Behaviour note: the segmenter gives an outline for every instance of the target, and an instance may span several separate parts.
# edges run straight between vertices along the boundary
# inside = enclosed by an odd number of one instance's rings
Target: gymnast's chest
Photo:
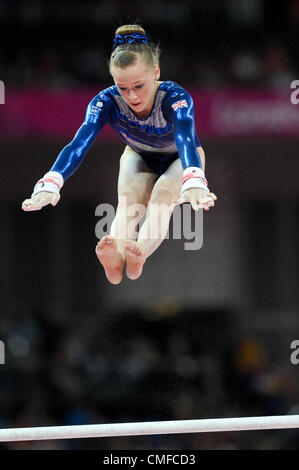
[[[124,101],[121,97],[116,97],[116,103],[118,108],[118,112],[117,127],[127,131],[128,132],[149,133],[147,134],[163,135],[168,134],[172,129],[172,124],[166,120],[161,107],[160,103],[156,101],[155,105],[151,113],[148,117],[144,119],[138,118],[131,109]]]

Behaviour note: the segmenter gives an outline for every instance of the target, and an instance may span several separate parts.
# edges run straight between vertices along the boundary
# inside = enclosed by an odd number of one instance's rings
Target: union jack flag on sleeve
[[[171,105],[174,111],[177,111],[179,108],[188,107],[188,104],[186,100],[184,99],[185,100],[180,100],[176,102]]]

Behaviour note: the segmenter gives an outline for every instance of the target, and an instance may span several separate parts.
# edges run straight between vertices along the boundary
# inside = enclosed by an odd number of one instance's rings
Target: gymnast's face
[[[112,67],[112,75],[120,93],[130,107],[138,117],[145,118],[150,114],[155,100],[156,93],[158,86],[157,80],[159,79],[160,75],[159,65],[150,66],[145,63],[141,55],[139,55],[137,61],[134,65],[130,65],[124,68],[116,67]]]

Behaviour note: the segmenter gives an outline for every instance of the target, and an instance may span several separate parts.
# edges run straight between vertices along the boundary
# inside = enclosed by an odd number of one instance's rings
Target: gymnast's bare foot
[[[96,253],[99,260],[104,268],[107,279],[113,284],[119,284],[122,279],[122,272],[125,260],[123,255],[118,249],[117,241],[113,236],[106,235],[99,241],[96,247]]]
[[[126,265],[126,273],[128,277],[132,280],[136,280],[141,275],[146,258],[142,252],[136,241],[128,240],[125,245]]]

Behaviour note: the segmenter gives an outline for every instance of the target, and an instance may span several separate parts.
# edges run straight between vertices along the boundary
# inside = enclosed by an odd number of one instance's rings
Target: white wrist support
[[[200,168],[191,166],[185,169],[183,173],[183,179],[182,183],[181,194],[186,190],[192,188],[197,188],[204,189],[209,191],[208,187],[208,183],[205,177],[204,171]]]
[[[35,186],[32,194],[31,197],[36,194],[40,192],[45,191],[51,192],[59,196],[60,194],[60,190],[64,183],[64,181],[62,175],[58,172],[54,171],[50,171],[43,176],[43,178],[38,181]]]

